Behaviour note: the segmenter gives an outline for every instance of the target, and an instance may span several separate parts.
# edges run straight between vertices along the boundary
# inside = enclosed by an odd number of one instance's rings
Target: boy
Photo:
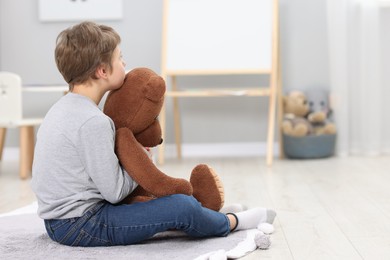
[[[51,239],[65,245],[78,246],[105,246],[133,244],[151,237],[156,233],[172,229],[182,230],[192,237],[225,236],[235,229],[255,228],[261,222],[272,222],[275,216],[273,211],[262,208],[257,208],[243,212],[222,214],[202,207],[193,197],[179,194],[156,199],[149,202],[128,205],[118,204],[138,186],[122,168],[114,152],[115,136],[115,128],[112,120],[103,113],[97,106],[106,92],[122,87],[125,75],[125,64],[121,56],[119,35],[110,27],[90,22],[83,22],[67,29],[60,33],[56,41],[55,58],[57,66],[70,88],[70,92],[59,100],[48,112],[38,132],[33,167],[32,186],[38,200],[38,214],[44,221],[47,232]]]

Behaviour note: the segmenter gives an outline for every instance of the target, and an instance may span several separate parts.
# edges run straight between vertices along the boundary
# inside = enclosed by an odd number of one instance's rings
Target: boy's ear
[[[101,65],[97,68],[95,72],[95,76],[99,79],[100,78],[104,79],[107,78],[108,72],[108,71],[105,65],[103,64]]]

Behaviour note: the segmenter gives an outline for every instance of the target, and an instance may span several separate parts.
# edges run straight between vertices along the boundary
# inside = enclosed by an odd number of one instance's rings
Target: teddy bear
[[[287,135],[298,137],[309,135],[313,133],[313,128],[311,124],[306,117],[309,113],[310,109],[305,93],[300,91],[292,91],[287,95],[283,97],[283,104],[284,116],[281,128],[283,133]]]
[[[163,105],[166,88],[165,81],[153,71],[147,68],[135,68],[126,74],[123,85],[118,89],[110,92],[107,97],[103,109],[104,113],[113,120],[116,130],[115,151],[122,166],[129,175],[138,183],[138,186],[122,203],[130,203],[146,201],[160,197],[175,194],[193,195],[203,206],[216,211],[220,210],[224,203],[224,194],[222,182],[216,172],[206,164],[200,164],[193,168],[189,181],[181,178],[174,178],[164,173],[154,164],[149,155],[148,150],[162,143],[162,134],[158,116]]]
[[[336,134],[336,128],[335,124],[331,120],[331,116],[332,112],[330,108],[328,91],[322,90],[309,90],[305,92],[306,96],[309,106],[309,112],[306,117],[313,127],[313,131],[315,135],[332,134]]]

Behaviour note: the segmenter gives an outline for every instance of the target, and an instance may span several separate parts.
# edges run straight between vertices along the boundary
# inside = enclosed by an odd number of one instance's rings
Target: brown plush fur
[[[220,180],[218,176],[213,169],[208,166],[204,164],[200,164],[193,169],[191,176],[190,181],[193,187],[193,196],[199,200],[197,201],[202,201],[202,206],[212,209],[220,209],[224,203],[224,197],[220,195],[223,194],[223,185]]]
[[[184,179],[170,177],[158,169],[155,164],[151,161],[144,147],[154,147],[162,143],[160,124],[157,119],[163,104],[166,87],[163,79],[150,69],[144,68],[138,68],[127,73],[123,86],[120,89],[110,92],[106,100],[104,108],[104,113],[111,117],[115,124],[116,130],[116,153],[120,162],[126,171],[139,185],[135,191],[127,198],[123,202],[130,203],[142,201],[147,201],[154,198],[175,194],[180,194],[193,195],[203,206],[217,211],[223,206],[224,200],[223,186],[217,174],[208,165],[199,165],[194,168],[191,174],[190,182]]]

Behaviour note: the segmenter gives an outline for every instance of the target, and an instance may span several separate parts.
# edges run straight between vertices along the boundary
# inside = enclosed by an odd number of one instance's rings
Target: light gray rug
[[[52,241],[47,235],[44,228],[43,221],[35,214],[23,214],[19,215],[0,217],[0,259],[4,260],[13,259],[42,259],[46,260],[59,259],[116,259],[146,259],[151,260],[156,259],[160,260],[169,259],[193,259],[207,253],[221,249],[228,250],[233,249],[237,244],[245,239],[247,234],[245,230],[232,233],[227,237],[203,239],[192,239],[178,232],[166,232],[141,244],[126,246],[88,248],[64,246]]]

